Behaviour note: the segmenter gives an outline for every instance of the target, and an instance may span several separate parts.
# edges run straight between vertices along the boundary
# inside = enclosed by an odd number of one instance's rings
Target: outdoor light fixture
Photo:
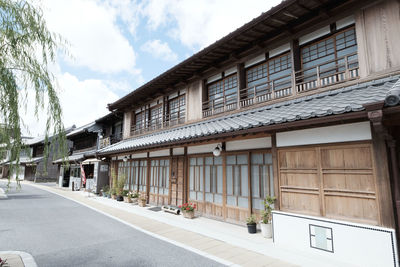
[[[128,158],[126,155],[123,159],[124,162],[127,162]]]
[[[218,144],[213,151],[213,155],[216,157],[220,156],[222,151],[222,145],[220,144]]]
[[[106,160],[106,157],[104,157],[100,159],[103,161]]]

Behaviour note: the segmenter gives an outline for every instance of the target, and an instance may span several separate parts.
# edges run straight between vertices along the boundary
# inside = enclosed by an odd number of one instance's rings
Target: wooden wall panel
[[[379,225],[380,219],[378,200],[376,192],[376,180],[373,162],[372,146],[368,143],[320,146],[283,149],[279,150],[279,176],[281,200],[280,198],[281,210],[323,216],[332,218]]]
[[[400,42],[400,3],[395,0],[385,0],[371,6],[356,13],[356,28],[360,70],[360,76],[363,78],[373,73],[400,67],[400,46],[398,45]]]

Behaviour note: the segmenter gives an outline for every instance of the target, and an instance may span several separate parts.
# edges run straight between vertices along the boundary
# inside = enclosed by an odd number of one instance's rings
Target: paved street
[[[23,185],[22,191],[18,192],[14,189],[8,193],[8,199],[0,199],[0,251],[11,250],[25,251],[32,254],[39,266],[219,266],[220,264],[202,256],[147,235],[113,219],[74,202],[50,193],[28,185]],[[5,188],[5,183],[1,181],[0,187]]]

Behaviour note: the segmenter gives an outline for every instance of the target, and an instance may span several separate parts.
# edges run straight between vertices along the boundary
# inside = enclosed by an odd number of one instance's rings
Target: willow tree
[[[62,112],[55,84],[55,78],[49,69],[50,64],[54,63],[56,54],[60,50],[65,52],[65,45],[60,36],[49,31],[44,18],[42,10],[39,6],[24,0],[0,0],[0,120],[3,128],[0,132],[1,149],[11,151],[11,170],[16,170],[18,176],[19,157],[21,150],[25,148],[21,138],[21,127],[24,123],[21,114],[27,110],[27,104],[34,105],[35,118],[39,121],[39,115],[45,115],[46,127],[42,130],[45,137],[45,154],[46,162],[50,149],[55,149],[49,142],[49,136],[53,136],[51,144],[58,143],[57,154],[61,156],[65,155],[66,147],[64,128],[62,121]],[[35,103],[27,103],[28,97],[28,91],[33,91],[35,96]]]

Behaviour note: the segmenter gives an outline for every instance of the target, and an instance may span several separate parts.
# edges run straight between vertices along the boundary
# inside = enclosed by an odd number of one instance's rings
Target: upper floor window
[[[324,86],[351,79],[358,78],[358,67],[357,46],[355,29],[353,25],[352,27],[348,28],[316,42],[306,45],[301,48],[301,62],[302,70],[296,73],[296,85],[298,92],[309,90],[320,86]]]
[[[135,120],[134,131],[137,133],[142,131],[147,128],[148,124],[148,116],[149,112],[148,110],[144,110],[135,114]]]
[[[168,116],[170,125],[174,125],[176,124],[183,123],[185,120],[186,107],[185,102],[185,95],[181,95],[181,96],[176,97],[168,101]]]
[[[237,78],[237,74],[235,73],[220,80],[212,83],[208,84],[207,88],[208,96],[208,100],[203,103],[203,115],[207,116],[218,113],[235,109],[237,108],[237,91],[238,85]]]
[[[149,127],[153,130],[155,129],[159,129],[162,127],[163,119],[163,109],[161,103],[160,105],[153,107],[150,110],[150,114],[151,118],[149,123]]]
[[[246,70],[246,88],[241,90],[240,95],[240,106],[243,107],[266,101],[267,101],[273,98],[277,98],[289,95],[291,92],[291,85],[292,87],[291,78],[292,66],[290,53],[285,53],[285,54],[272,58],[263,63],[257,65]]]

